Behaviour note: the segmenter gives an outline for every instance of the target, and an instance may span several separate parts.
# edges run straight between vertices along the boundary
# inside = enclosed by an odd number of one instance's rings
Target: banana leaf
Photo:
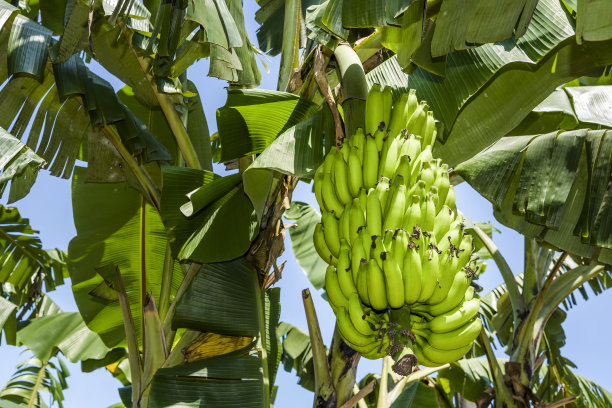
[[[596,259],[604,263],[612,263],[612,233],[607,220],[612,213],[609,197],[610,164],[612,133],[605,131],[576,130],[567,132],[553,132],[545,135],[506,137],[456,168],[457,172],[481,194],[493,204],[495,217],[502,223],[524,234],[581,257],[592,258],[597,248],[602,248]]]
[[[59,351],[72,362],[91,359],[102,359],[110,350],[104,344],[98,335],[88,328],[79,313],[71,312],[61,312],[32,319],[22,328],[17,332],[17,340],[20,345],[25,345],[40,360],[47,361]],[[43,337],[40,333],[45,333]]]
[[[240,178],[231,177],[230,183],[222,183],[214,182],[220,177],[211,172],[178,167],[164,166],[162,170],[164,188],[162,192],[161,215],[169,237],[172,250],[176,257],[181,260],[189,259],[202,263],[225,261],[239,257],[247,251],[251,242],[259,231],[255,212],[251,203],[244,192]],[[195,207],[191,203],[190,217],[185,216],[180,207],[189,203],[188,194],[192,193],[197,200]]]
[[[313,244],[313,235],[316,224],[320,222],[320,214],[313,207],[306,203],[297,201],[292,201],[291,207],[285,212],[285,219],[295,222],[296,226],[289,229],[293,251],[300,267],[311,283],[316,289],[320,289],[324,287],[327,264],[318,254],[315,250]]]
[[[270,395],[280,357],[280,346],[276,329],[280,312],[280,295],[279,288],[265,291],[261,289],[256,271],[243,257],[233,261],[203,265],[179,303],[173,321],[173,328],[183,327],[205,332],[258,337],[256,346],[221,355],[158,370],[152,382],[149,400],[152,407],[170,406],[203,407],[232,406],[267,407],[270,403]]]
[[[126,289],[140,345],[142,333],[142,308],[144,296],[150,291],[159,300],[167,241],[165,229],[159,214],[137,191],[132,189],[125,183],[84,183],[84,169],[77,167],[73,181],[73,213],[77,236],[70,242],[68,250],[68,265],[76,303],[88,327],[99,335],[109,348],[124,344],[125,335],[122,316],[115,290],[108,287],[105,272],[109,269],[114,272],[115,266],[119,267]],[[171,294],[175,292],[182,279],[182,272],[176,260],[173,267]]]

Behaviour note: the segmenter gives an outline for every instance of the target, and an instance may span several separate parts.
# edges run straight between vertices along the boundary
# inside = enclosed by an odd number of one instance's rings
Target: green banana
[[[366,99],[365,116],[365,130],[367,134],[373,135],[379,128],[385,119],[383,94],[381,90],[381,86],[378,84],[373,84],[369,91]]]
[[[391,87],[385,86],[382,90],[383,112],[383,120],[384,128],[383,130],[386,134],[389,129],[390,124],[390,120],[392,109],[393,100],[392,91]]]
[[[432,152],[431,150],[431,146],[425,146],[416,158],[413,163],[411,176],[409,184],[413,184],[420,179],[420,174],[422,170],[423,163],[433,160]]]
[[[384,233],[382,239],[383,244],[383,248],[387,251],[391,249],[394,239],[395,233],[396,232],[390,229],[388,229],[384,231]]]
[[[416,226],[420,223],[421,215],[421,197],[417,195],[412,195],[412,203],[407,208],[404,214],[402,224],[402,228],[406,230],[408,233],[412,233],[415,226]]]
[[[370,235],[380,235],[382,232],[382,208],[377,191],[373,188],[368,191],[366,206],[366,224],[367,230]]]
[[[367,196],[367,191],[366,189],[362,187],[359,191],[358,197],[357,197],[360,208],[365,214],[367,210],[366,206]]]
[[[337,271],[338,281],[343,294],[347,299],[352,294],[357,292],[357,290],[353,280],[351,269],[351,248],[346,241],[347,240],[342,240],[339,258],[338,259]]]
[[[363,184],[366,189],[374,187],[378,179],[378,171],[379,161],[378,150],[376,146],[376,142],[374,138],[370,136],[366,136],[365,148],[363,164]]]
[[[353,135],[350,139],[352,143],[353,149],[355,149],[359,157],[361,163],[362,161],[363,163],[363,158],[365,147],[365,138],[366,136],[364,131],[363,128],[358,128],[356,131],[355,135]]]
[[[432,362],[425,357],[422,352],[420,346],[416,345],[415,345],[414,349],[415,355],[416,355],[418,364],[428,367],[437,367],[441,365],[443,364],[441,364]]]
[[[376,260],[370,259],[367,264],[367,288],[369,301],[372,307],[377,310],[384,310],[388,307],[384,276],[382,271]]]
[[[438,365],[442,365],[447,363],[456,361],[465,355],[472,347],[472,343],[466,345],[458,349],[452,350],[441,350],[430,345],[431,344],[423,343],[422,342],[421,347],[423,355],[427,360],[432,362]]]
[[[423,139],[423,144],[432,146],[435,142],[436,138],[436,129],[435,122],[432,111],[427,112],[426,122],[423,129],[422,133]]]
[[[402,138],[387,138],[392,141],[388,145],[388,149],[383,148],[381,155],[381,159],[379,165],[379,175],[384,176],[389,178],[393,178],[398,164],[399,156],[399,151],[400,145]]]
[[[445,199],[444,204],[451,208],[451,209],[456,210],[455,199],[455,193],[453,188],[449,189]]]
[[[366,312],[363,308],[358,294],[353,292],[349,298],[348,305],[347,309],[348,309],[350,319],[356,329],[363,335],[370,335],[375,334],[369,323],[366,316]]]
[[[331,266],[327,266],[325,277],[325,289],[329,302],[333,304],[337,308],[347,306],[348,300],[343,293],[341,289],[335,267]]]
[[[402,274],[396,260],[391,252],[383,252],[381,254],[384,278],[386,287],[387,299],[388,303],[391,308],[401,308],[404,304],[404,286]]]
[[[431,346],[441,350],[452,350],[462,348],[469,344],[472,344],[481,331],[482,325],[482,321],[479,319],[475,319],[454,330],[443,333],[435,333],[431,332],[427,333],[421,332]]]
[[[421,277],[422,286],[418,301],[422,303],[427,301],[430,298],[439,282],[439,256],[435,248],[429,248],[429,239],[425,239],[420,242],[426,247],[421,249],[422,255],[421,260],[422,264]]]
[[[348,210],[349,214],[349,234],[351,246],[357,240],[359,233],[359,228],[366,225],[366,221],[364,213],[356,201]]]
[[[399,228],[394,232],[394,237],[393,242],[391,246],[391,252],[393,253],[396,260],[401,269],[403,267],[403,263],[404,257],[408,248],[409,243],[410,239],[409,235],[406,230]]]
[[[361,259],[357,277],[357,287],[359,296],[363,304],[368,306],[372,306],[369,298],[369,292],[367,279],[368,261],[365,259]]]
[[[379,235],[376,236],[372,236],[370,254],[369,252],[370,258],[374,259],[380,268],[382,268],[382,260],[380,256],[382,252],[387,251],[383,244],[383,237]]]
[[[436,176],[436,180],[435,182],[438,188],[438,193],[440,203],[445,203],[448,192],[450,188],[450,183],[448,171],[448,167],[446,164],[442,164],[438,169]]]
[[[393,137],[397,136],[402,130],[406,128],[406,124],[418,105],[418,101],[416,97],[416,91],[410,90],[411,92],[402,94],[400,98],[393,108],[391,115],[389,130],[390,135]]]
[[[406,155],[410,157],[412,164],[416,159],[421,151],[421,137],[418,135],[411,134],[407,136],[406,140],[402,146],[400,153],[400,156]],[[410,177],[405,177],[407,181]]]
[[[437,241],[437,246],[440,251],[443,252],[447,251],[451,245],[457,246],[462,238],[463,230],[463,218],[459,216],[452,222],[447,232],[441,239]]]
[[[439,274],[438,281],[434,288],[433,292],[429,299],[427,299],[427,304],[435,304],[439,303],[445,299],[452,285],[454,279],[454,275],[460,270],[456,266],[456,259],[450,251],[446,251],[439,258]]]
[[[356,148],[352,148],[349,155],[348,164],[348,185],[349,191],[352,197],[356,197],[360,194],[360,190],[363,186],[363,178],[361,161],[360,156]]]
[[[441,242],[440,241],[449,230],[450,227],[455,218],[453,211],[447,206],[443,206],[437,214],[434,221],[434,225],[433,232],[436,242]]]
[[[384,214],[386,208],[386,204],[389,190],[390,188],[390,180],[385,177],[381,177],[377,183],[375,188],[378,195],[382,210]]]
[[[350,241],[350,222],[349,224],[350,218],[350,208],[351,204],[348,204],[349,208],[344,211],[341,216],[339,220],[339,235],[341,240],[344,239]]]
[[[447,313],[435,317],[427,323],[427,327],[433,332],[442,333],[450,331],[459,328],[474,317],[478,313],[480,305],[480,299],[474,298],[461,304]]]
[[[433,232],[434,227],[434,222],[436,214],[435,207],[434,198],[430,193],[425,197],[425,201],[421,201],[421,222],[420,226],[423,231]]]
[[[333,163],[336,155],[338,151],[337,150],[336,146],[333,146],[328,153],[325,158],[322,166],[323,168],[323,173],[332,173]]]
[[[406,206],[406,186],[403,184],[398,184],[402,181],[395,182],[396,179],[404,179],[400,176],[398,176],[394,179],[394,183],[397,187],[392,186],[391,196],[388,199],[387,208],[383,222],[383,229],[395,229],[395,227],[401,226]]]
[[[433,184],[434,184],[435,176],[436,176],[434,166],[433,168],[432,162],[424,162],[422,166],[422,169],[418,177],[426,183],[426,188],[428,191]]]
[[[338,258],[340,249],[339,221],[335,216],[334,211],[322,214],[323,233],[327,246],[334,257]]]
[[[329,264],[336,266],[338,259],[333,256],[327,245],[325,241],[323,230],[323,225],[319,222],[315,227],[315,229],[313,237],[313,241],[315,249],[321,258]]]
[[[402,271],[404,292],[404,300],[407,305],[411,305],[417,302],[421,293],[422,279],[422,268],[420,255],[413,242],[412,245],[409,245],[403,263]]]
[[[353,197],[350,192],[349,187],[348,170],[348,166],[342,155],[338,154],[334,159],[333,168],[334,181],[335,191],[338,198],[344,206],[352,201]]]
[[[325,208],[336,213],[339,218],[344,210],[344,206],[338,198],[333,184],[331,178],[331,173],[324,173],[324,176],[321,180],[321,190],[323,198]]]
[[[343,143],[341,147],[338,151],[340,153],[339,156],[341,156],[345,162],[347,162],[351,147],[349,143]]]
[[[313,190],[315,194],[315,197],[318,203],[322,210],[326,211],[330,211],[325,205],[323,198],[322,187],[322,180],[324,176],[323,170],[323,166],[320,166],[315,173],[314,181],[313,186]]]
[[[351,320],[348,312],[346,307],[340,307],[336,315],[337,319],[338,327],[343,336],[344,339],[357,346],[367,346],[375,341],[375,335],[363,335],[356,329]]]
[[[421,134],[421,129],[426,119],[427,105],[425,101],[420,101],[414,112],[410,117],[405,126],[408,132],[416,134]]]
[[[357,275],[360,267],[361,259],[367,258],[369,254],[369,250],[367,253],[364,249],[363,243],[361,241],[365,235],[362,234],[361,236],[358,236],[357,242],[354,242],[351,248],[351,269],[353,281],[357,285]]]
[[[376,146],[377,151],[379,152],[382,150],[386,135],[386,132],[385,132],[379,128],[376,131],[372,136],[374,139]]]
[[[404,180],[408,180],[410,179],[411,171],[411,159],[409,155],[403,155],[399,157],[399,161],[395,173],[395,175],[403,176]]]
[[[474,289],[470,285],[471,279],[465,271],[459,271],[454,276],[450,289],[443,300],[439,303],[426,305],[418,305],[415,309],[425,311],[434,316],[436,316],[444,314],[455,308],[464,301],[465,293],[471,288],[472,297]]]

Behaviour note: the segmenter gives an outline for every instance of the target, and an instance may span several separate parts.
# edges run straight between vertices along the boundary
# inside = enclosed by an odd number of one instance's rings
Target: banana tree
[[[419,406],[438,399],[451,407],[454,392],[473,402],[474,389],[464,390],[443,373],[467,372],[481,364],[493,389],[481,402],[525,406],[528,398],[560,402],[566,397],[555,392],[560,377],[565,387],[586,392],[597,404],[605,402],[606,391],[569,372],[548,333],[558,328],[559,304],[593,278],[604,284],[610,257],[609,204],[610,138],[604,129],[612,125],[598,113],[602,105],[580,99],[585,90],[567,91],[561,120],[544,123],[538,105],[558,87],[612,63],[612,7],[602,2],[545,0],[459,6],[449,1],[260,1],[256,17],[260,49],[281,57],[277,91],[255,90],[261,79],[255,56],[260,52],[248,38],[242,1],[24,0],[0,3],[0,83],[1,189],[10,183],[9,202],[26,196],[40,168],[48,165],[51,175],[73,179],[73,210],[77,235],[68,246],[67,267],[80,317],[104,351],[94,356],[69,353],[59,332],[49,337],[47,347],[83,362],[84,371],[104,366],[122,381],[121,398],[125,406],[270,406],[278,361],[297,367],[319,406],[341,406],[346,403]],[[430,378],[431,371],[422,370],[401,378],[383,374],[377,387],[366,377],[355,390],[358,355],[335,334],[328,354],[317,329],[316,315],[305,293],[310,345],[298,331],[279,324],[279,289],[270,289],[282,275],[276,260],[284,250],[285,226],[282,219],[298,181],[311,179],[331,147],[363,124],[365,94],[373,84],[392,86],[395,97],[413,87],[436,113],[438,137],[433,154],[454,166],[453,181],[465,180],[494,204],[498,220],[524,234],[530,249],[521,286],[485,233],[477,236],[500,266],[507,295],[495,294],[496,313],[483,315],[510,349],[510,362],[501,364],[492,353],[486,332],[470,357]],[[30,320],[17,312],[39,304],[41,281],[50,289],[65,277],[61,252],[42,251],[32,239],[17,240],[8,233],[0,281],[3,285],[1,319],[5,332],[17,340],[36,320],[17,332],[15,322]],[[188,79],[188,68],[204,57],[209,61],[208,75],[228,82],[227,104],[217,111],[217,133],[210,136],[198,89]],[[322,285],[320,264],[315,261],[306,214],[294,215],[299,225],[292,237],[297,257],[317,288]],[[539,246],[560,250],[556,263],[535,260]],[[223,177],[213,172],[213,160],[239,172]],[[117,93],[104,78],[108,74],[126,84]],[[99,77],[86,62],[96,60],[107,73]],[[18,216],[7,223],[27,235]],[[503,332],[494,322],[510,319]],[[88,163],[86,168],[75,166],[76,160]],[[51,356],[37,356],[43,365]]]

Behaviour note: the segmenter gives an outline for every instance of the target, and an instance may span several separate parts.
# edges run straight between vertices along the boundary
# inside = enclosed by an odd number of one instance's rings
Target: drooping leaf
[[[161,368],[154,377],[149,398],[149,404],[150,408],[165,407],[235,407],[246,407],[261,408],[264,400],[262,384],[263,380],[260,359],[253,356],[234,357],[230,356],[221,356],[182,365],[171,368]]]
[[[8,45],[8,74],[22,73],[32,75],[42,80],[48,55],[48,46],[51,39],[52,32],[46,28],[23,16],[17,15],[12,23]]]
[[[612,127],[612,121],[607,114],[612,107],[612,86],[575,86],[569,87],[567,86],[561,89],[557,89],[531,112],[525,118],[516,128],[509,132],[509,135],[531,135],[547,133],[557,130],[572,130],[578,128],[588,128],[595,129],[603,127],[607,128]]]
[[[18,306],[0,296],[0,336],[3,330],[7,343],[9,344],[16,345],[16,313]]]
[[[603,263],[612,263],[612,232],[607,221],[612,213],[609,188],[612,148],[612,132],[577,130],[566,132],[555,132],[543,135],[510,137],[503,138],[493,146],[457,167],[457,172],[494,205],[496,219],[530,237],[534,237],[574,254],[590,258],[597,247],[603,248],[598,258]]]
[[[324,147],[330,139],[335,140],[335,131],[334,124],[328,109],[323,109],[288,129],[279,136],[260,154],[243,174],[244,185],[245,191],[253,203],[260,220],[264,209],[274,186],[274,178],[279,173],[304,178],[312,178],[314,172],[323,161],[324,153]]]
[[[0,247],[2,253],[0,257],[0,282],[6,285],[5,290],[13,294],[11,301],[19,306],[25,304],[30,294],[36,298],[43,280],[47,283],[47,290],[53,290],[57,281],[60,285],[63,281],[63,266],[53,262],[48,252],[42,248],[40,239],[30,225],[28,219],[23,219],[16,208],[0,206]]]
[[[70,242],[68,251],[70,276],[77,305],[88,327],[99,335],[109,348],[122,343],[125,335],[120,307],[114,289],[108,287],[107,280],[99,274],[119,267],[127,292],[137,334],[141,340],[142,328],[142,305],[145,292],[152,292],[155,297],[159,296],[167,242],[166,233],[159,214],[137,191],[132,189],[125,183],[84,183],[84,169],[76,168],[73,186],[73,212],[77,236]],[[182,275],[179,265],[175,261],[172,285],[173,292],[178,288]]]
[[[47,408],[47,403],[45,402],[50,400],[52,406],[56,401],[61,408],[64,399],[63,390],[69,388],[66,379],[70,374],[62,360],[58,357],[57,364],[51,361],[42,361],[36,358],[30,358],[20,363],[16,366],[17,370],[13,374],[2,391],[0,391],[0,406],[8,408],[28,406],[38,408]]]
[[[137,116],[158,141],[167,149],[175,163],[178,163],[179,150],[175,139],[166,119],[164,114],[158,106],[148,106],[140,102],[129,86],[125,86],[117,94],[120,99],[133,114]],[[187,132],[193,144],[203,169],[212,171],[212,166],[210,149],[209,134],[208,128],[199,95],[196,94],[194,97],[189,99],[189,110],[187,116],[188,120],[187,125]],[[195,88],[191,82],[188,86],[195,91]]]
[[[292,249],[295,255],[296,259],[302,270],[306,275],[313,286],[317,289],[323,288],[325,279],[325,272],[327,265],[320,257],[315,250],[313,244],[313,235],[316,224],[320,222],[320,214],[311,206],[306,203],[297,201],[293,201],[290,208],[285,212],[285,218],[294,222],[296,226],[289,229],[292,245]]]
[[[196,407],[237,406],[250,406],[259,407],[268,405],[270,389],[273,383],[280,355],[278,339],[275,331],[280,313],[279,289],[275,289],[265,292],[261,289],[257,273],[244,257],[229,262],[204,264],[179,302],[172,324],[174,328],[184,327],[204,332],[210,332],[233,336],[258,337],[257,354],[252,353],[248,355],[245,349],[226,354],[176,366],[172,368],[162,368],[155,375],[151,388],[150,399],[151,406],[192,406]],[[168,386],[175,391],[168,392]]]
[[[19,330],[17,334],[17,339],[19,343],[27,346],[39,359],[46,361],[56,354],[58,349],[73,363],[82,360],[103,358],[110,350],[104,344],[98,335],[88,328],[79,313],[62,312],[32,319],[27,325]]]
[[[255,17],[256,21],[260,24],[257,31],[257,36],[259,47],[262,51],[272,56],[276,56],[280,53],[282,48],[283,32],[285,13],[285,2],[279,0],[265,1],[259,0],[258,2],[261,8],[256,12]],[[300,21],[304,21],[308,9],[312,6],[321,4],[323,0],[304,0],[300,2],[301,8]],[[300,49],[305,46],[306,31],[304,26],[300,24],[299,43]]]
[[[451,367],[441,371],[437,374],[439,379],[445,379],[449,383],[451,391],[460,393],[462,397],[470,401],[474,402],[478,400],[484,390],[492,386],[492,374],[490,370],[489,363],[485,357],[480,358],[462,359],[451,364]],[[499,365],[504,368],[505,359],[498,359]]]
[[[576,40],[579,44],[585,41],[599,41],[612,39],[612,5],[608,2],[601,0],[579,0],[577,5],[576,30]]]
[[[5,190],[9,180],[11,184],[8,202],[9,204],[22,198],[29,192],[31,187],[35,181],[38,171],[45,163],[44,159],[37,155],[20,141],[0,127],[0,166],[2,169],[0,176],[0,193]]]
[[[282,339],[282,361],[285,371],[289,372],[294,368],[299,379],[298,384],[310,391],[314,391],[315,384],[313,360],[309,335],[301,329],[286,322],[281,322],[277,329],[278,336]]]
[[[262,90],[228,90],[228,99],[225,106],[217,110],[217,124],[221,141],[221,161],[228,161],[246,155],[260,153],[277,137],[290,128],[316,111],[316,105],[309,101],[288,93]]]
[[[161,209],[162,217],[168,233],[173,252],[180,260],[189,259],[201,263],[218,262],[234,259],[245,253],[258,230],[256,216],[251,203],[246,195],[238,178],[233,186],[217,196],[217,184],[213,184],[214,191],[206,187],[219,177],[210,172],[177,167],[166,166],[162,168],[164,188],[162,192]],[[198,195],[207,205],[189,218],[182,213],[180,207],[188,202],[187,195],[197,189],[201,189]]]
[[[203,332],[208,331],[226,335],[257,336],[259,332],[256,303],[256,294],[257,286],[253,269],[243,257],[237,260],[221,263],[213,263],[203,265],[179,303],[173,321],[173,328],[187,328]]]
[[[257,51],[251,42],[246,31],[242,1],[225,0],[228,5],[229,11],[236,25],[242,39],[242,47],[235,48],[236,53],[243,69],[237,72],[238,79],[235,85],[246,88],[254,88],[260,85],[261,79],[261,74],[257,66],[255,55]]]
[[[580,45],[576,45],[572,25],[559,3],[553,0],[541,0],[538,4],[526,34],[517,40],[510,39],[500,43],[488,44],[471,49],[453,52],[447,55],[445,78],[440,78],[419,68],[409,77],[402,75],[394,57],[381,65],[397,65],[384,70],[392,75],[385,84],[392,82],[402,87],[409,86],[416,89],[418,97],[427,101],[435,115],[444,125],[446,131],[438,133],[444,144],[436,145],[435,154],[453,166],[472,156],[508,133],[540,102],[544,99],[559,85],[612,62],[612,48],[605,41]],[[513,95],[512,101],[508,101],[508,94]]]

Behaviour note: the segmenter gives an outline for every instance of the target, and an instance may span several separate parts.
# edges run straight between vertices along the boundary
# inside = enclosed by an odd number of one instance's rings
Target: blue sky
[[[608,340],[612,335],[612,326],[604,323],[610,320],[605,314],[612,309],[612,294],[605,293],[586,302],[579,298],[578,305],[569,311],[565,326],[567,341],[563,354],[578,365],[578,373],[612,390],[612,379],[608,373],[608,366],[612,361],[607,351]],[[70,181],[51,177],[43,169],[30,195],[15,204],[23,217],[29,218],[33,228],[39,231],[45,248],[67,249],[68,243],[75,233],[72,217],[70,190]],[[80,365],[68,364],[72,375],[68,379],[69,388],[65,392],[65,407],[106,407],[119,401],[116,390],[121,384],[103,369],[87,374],[80,373]],[[523,258],[523,241],[520,235],[494,221],[491,205],[464,183],[456,188],[457,206],[466,216],[477,221],[492,221],[502,233],[494,235],[494,240],[516,274],[522,270]],[[289,238],[285,244],[286,250],[279,262],[287,260],[280,286],[282,310],[280,319],[306,329],[306,322],[301,300],[301,290],[308,287],[315,292],[294,259]],[[202,99],[211,134],[216,131],[215,110],[226,103],[225,82],[205,76],[209,66],[206,61],[201,61],[189,70],[189,78],[196,84]],[[280,368],[275,382],[279,387],[276,400],[276,407],[312,407],[312,394],[297,385],[297,376]],[[14,370],[15,364],[26,359],[28,355],[20,355],[21,349],[3,344],[0,348],[0,384],[4,385]],[[324,339],[329,345],[334,325],[334,318],[331,309],[320,296],[314,295],[314,299]],[[49,295],[66,311],[77,311],[68,283]],[[262,69],[263,77],[261,88],[276,89],[279,62],[277,58],[267,58],[266,62],[270,69],[269,75]],[[494,264],[490,264],[479,282],[486,292],[502,282],[501,276]],[[254,0],[244,1],[245,17],[251,40],[256,43],[254,14],[258,7]],[[300,183],[293,196],[294,200],[305,201],[317,206],[309,184]],[[379,372],[381,363],[362,359],[358,373],[360,378],[369,372]],[[123,85],[99,67],[93,67],[118,89]],[[223,172],[221,166],[215,166],[216,172]]]

